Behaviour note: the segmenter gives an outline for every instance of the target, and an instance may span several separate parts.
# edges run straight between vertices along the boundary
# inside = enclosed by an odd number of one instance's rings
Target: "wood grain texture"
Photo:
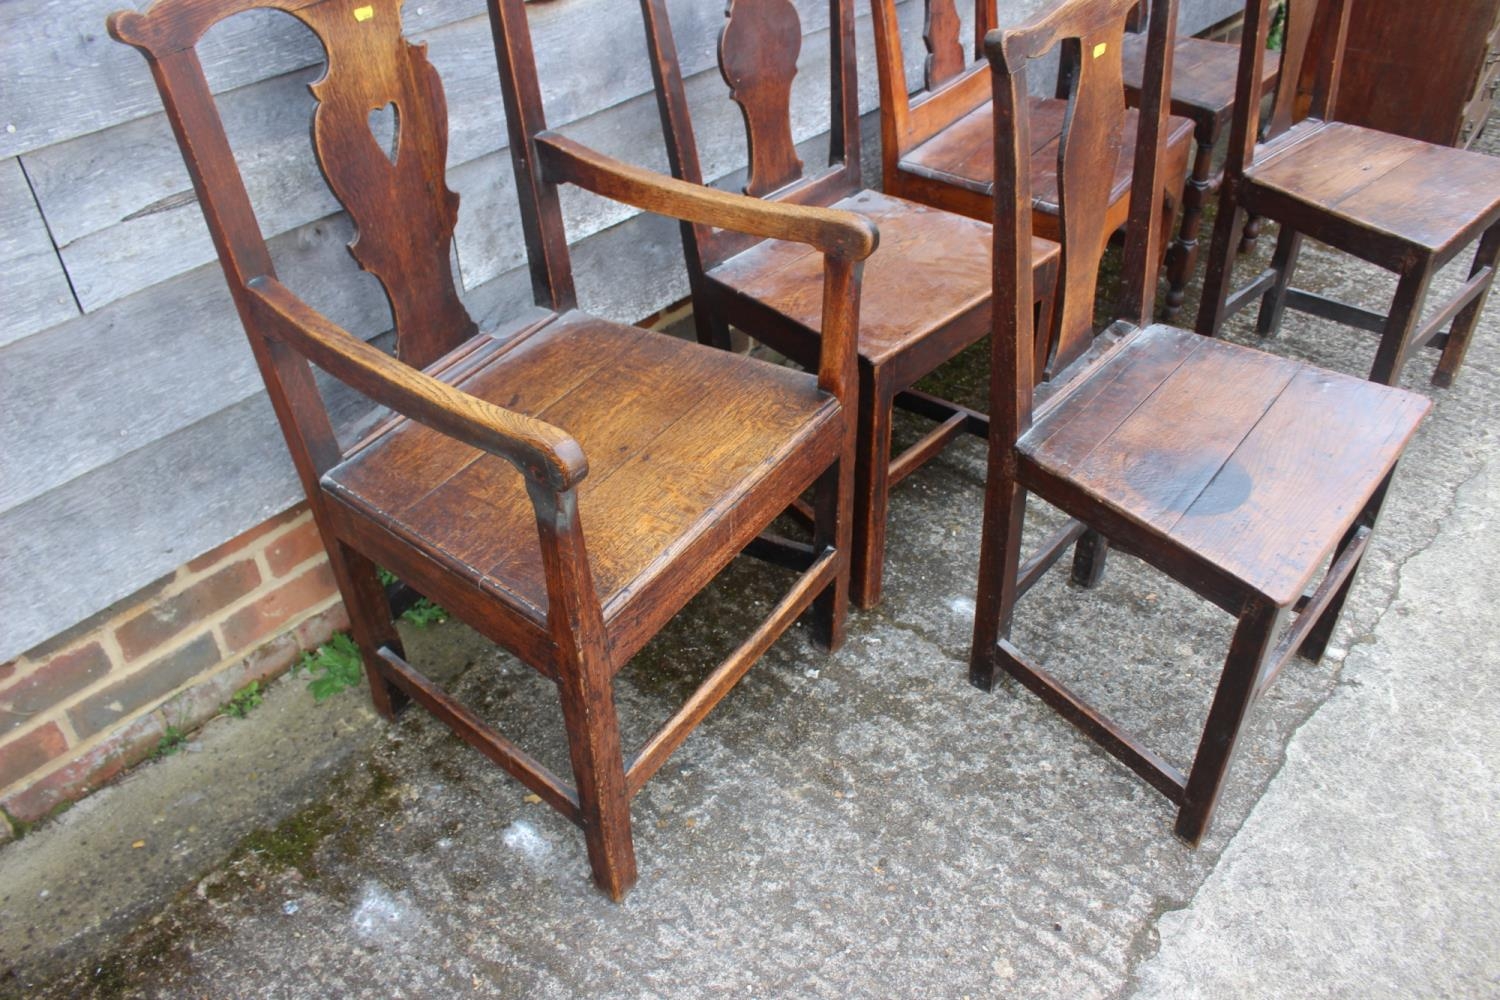
[[[1394,384],[1405,362],[1422,346],[1442,347],[1445,353],[1433,375],[1434,385],[1448,386],[1474,328],[1472,302],[1482,302],[1495,276],[1487,252],[1500,237],[1500,166],[1494,158],[1330,120],[1337,98],[1351,8],[1349,0],[1292,3],[1288,10],[1283,68],[1269,115],[1263,124],[1258,96],[1271,17],[1265,0],[1253,0],[1247,7],[1223,200],[1214,235],[1196,329],[1215,336],[1231,313],[1259,298],[1258,330],[1263,336],[1275,334],[1286,308],[1298,309],[1380,334],[1369,378]],[[1397,292],[1385,317],[1306,293],[1292,285],[1301,238],[1312,238],[1397,274]],[[1283,227],[1271,268],[1259,281],[1233,289],[1233,266],[1247,212],[1275,220]],[[1470,247],[1476,247],[1471,281],[1433,308],[1434,323],[1424,324],[1421,317],[1433,273]],[[1454,319],[1446,339],[1437,327]]]
[[[1321,656],[1362,556],[1396,464],[1431,404],[1422,397],[1163,325],[1141,326],[1150,310],[1169,110],[1175,12],[1171,0],[1159,0],[1150,12],[1141,106],[1119,319],[1061,372],[1038,409],[1033,382],[1030,273],[1014,264],[1015,248],[1031,236],[1027,68],[1042,52],[1061,45],[1067,113],[1060,151],[1064,286],[1062,307],[1060,351],[1089,336],[1095,281],[1068,282],[1076,254],[1095,262],[1101,234],[1109,230],[1108,178],[1097,166],[1119,156],[1120,63],[1108,57],[1130,12],[1129,0],[1065,0],[1024,27],[987,35],[997,121],[1010,123],[996,135],[995,282],[996,319],[991,370],[991,426],[980,573],[970,665],[971,682],[989,690],[1004,669],[1179,807],[1176,832],[1196,846],[1211,819],[1235,744],[1253,700],[1293,648]],[[1108,545],[1131,552],[1239,620],[1192,767],[1179,769],[1062,683],[1011,641],[1016,602],[1075,536],[1080,540],[1073,580],[1086,588],[1097,582]],[[1022,563],[1022,540],[1028,492],[1079,523]],[[1299,600],[1323,567],[1324,579],[1298,618]]]
[[[719,62],[722,75],[744,117],[750,152],[750,178],[744,192],[758,197],[787,185],[801,176],[802,164],[795,151],[791,129],[790,100],[802,39],[796,8],[789,0],[730,0],[719,44]]]
[[[0,347],[77,315],[79,311],[57,253],[19,161],[13,158],[0,162],[0,295],[6,302],[5,318],[0,324]]]

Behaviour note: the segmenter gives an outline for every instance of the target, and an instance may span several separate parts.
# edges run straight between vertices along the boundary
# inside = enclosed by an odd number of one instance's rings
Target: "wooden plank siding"
[[[291,504],[299,491],[143,60],[103,34],[103,17],[123,0],[5,0],[0,6],[5,68],[0,88],[0,203],[0,284],[7,304],[0,326],[0,576],[11,583],[0,598],[0,663],[55,634]],[[307,141],[308,93],[322,55],[306,31],[283,15],[255,11],[218,26],[200,47],[236,149],[248,162],[246,179],[284,281],[343,325],[376,339],[391,325],[375,280],[359,273],[344,248],[351,231],[322,184]],[[450,184],[463,196],[455,252],[468,306],[481,322],[505,315],[531,299],[483,0],[407,0],[404,16],[445,80],[451,121]],[[549,120],[572,136],[636,163],[666,168],[637,6],[626,0],[551,0],[530,8]],[[676,225],[574,191],[565,203],[582,301],[590,308],[628,322],[649,314],[687,294]],[[731,185],[744,172],[745,144],[738,109],[728,100],[714,60],[722,0],[673,0],[673,14],[709,177]],[[808,36],[794,91],[795,132],[806,158],[820,155],[827,104],[827,9],[822,0],[797,0]],[[877,101],[868,10],[860,10],[861,108],[869,112]],[[921,0],[908,0],[901,11],[912,75],[922,65]],[[366,411],[362,400],[340,398],[341,419],[352,427]],[[1186,16],[1184,28],[1202,28],[1223,16]],[[1006,18],[1022,16],[1041,0],[1019,0]],[[244,46],[270,29],[274,42]],[[879,140],[867,121],[867,154]]]

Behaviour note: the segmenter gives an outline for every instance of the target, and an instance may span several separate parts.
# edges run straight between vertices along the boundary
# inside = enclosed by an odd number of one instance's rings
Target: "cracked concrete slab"
[[[1402,565],[1397,596],[1374,629],[1379,640],[1356,647],[1344,663],[1340,687],[1290,741],[1286,762],[1188,907],[1165,914],[1159,922],[1160,949],[1138,972],[1137,998],[1330,997],[1473,997],[1500,995],[1500,701],[1493,693],[1493,668],[1500,663],[1500,607],[1494,602],[1496,512],[1500,510],[1500,470],[1488,464],[1458,491],[1456,507],[1435,542]]]

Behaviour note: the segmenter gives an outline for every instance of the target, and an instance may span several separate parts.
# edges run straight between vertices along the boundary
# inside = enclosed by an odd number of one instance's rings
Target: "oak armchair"
[[[447,121],[443,90],[424,50],[401,37],[400,0],[159,0],[143,13],[123,11],[109,19],[110,34],[145,53],[180,145],[248,338],[331,561],[379,712],[387,717],[414,699],[583,830],[594,880],[619,900],[637,879],[629,800],[778,635],[811,605],[820,641],[837,647],[846,611],[854,391],[853,337],[862,260],[875,248],[874,228],[852,213],[773,205],[687,185],[614,161],[546,130],[522,0],[493,0],[491,13],[531,277],[540,311],[482,330],[464,308],[449,260],[459,200],[444,183]],[[815,373],[795,372],[579,312],[557,188],[570,182],[643,209],[810,246],[824,261],[823,313],[826,332]],[[328,55],[327,72],[310,87],[317,100],[312,143],[324,176],[358,228],[350,253],[384,285],[398,343],[393,358],[316,312],[279,281],[193,46],[226,16],[253,8],[280,9],[314,31]],[[618,669],[730,560],[745,549],[797,568],[799,577],[766,619],[636,754],[623,755],[611,683]],[[558,684],[573,776],[570,783],[500,734],[406,661],[376,569],[378,563]],[[347,452],[339,446],[310,368],[312,364],[395,414]],[[811,545],[759,537],[774,516],[809,487],[817,497]],[[369,114],[393,104],[399,118],[397,141],[390,154],[371,138]]]

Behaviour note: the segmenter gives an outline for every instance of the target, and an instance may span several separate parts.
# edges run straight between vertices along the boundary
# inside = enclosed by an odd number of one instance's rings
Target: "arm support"
[[[276,279],[262,276],[249,282],[249,302],[265,334],[288,345],[322,369],[380,404],[466,444],[509,461],[533,482],[559,492],[573,488],[587,474],[587,462],[579,445],[567,432],[543,421],[513,412],[475,397],[394,359],[338,326],[302,301]]]
[[[773,202],[688,183],[607,156],[549,130],[538,134],[535,145],[549,181],[573,184],[600,195],[648,211],[699,224],[808,245],[828,255],[851,262],[865,260],[878,245],[878,233],[873,223],[856,212]]]

